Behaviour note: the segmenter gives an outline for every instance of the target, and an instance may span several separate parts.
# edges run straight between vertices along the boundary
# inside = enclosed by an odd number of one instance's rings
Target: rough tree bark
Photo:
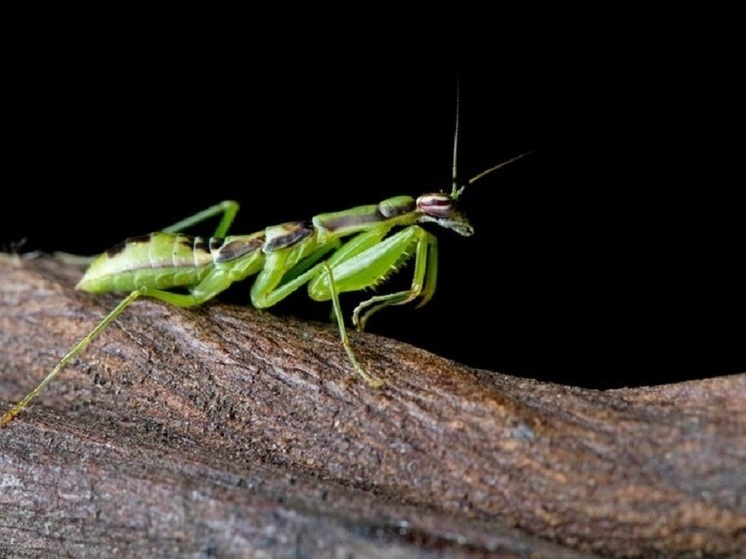
[[[32,405],[0,433],[0,556],[169,556],[324,557],[333,556],[584,557],[744,557],[746,535],[746,374],[657,387],[598,391],[547,384],[469,368],[399,342],[367,334],[354,334],[355,351],[387,382],[382,390],[367,389],[352,373],[333,326],[298,321],[245,307],[212,304],[189,310],[140,299],[71,364]],[[49,257],[30,260],[0,254],[0,404],[3,410],[31,389],[54,364],[118,300],[115,295],[95,297],[73,291],[81,267]]]

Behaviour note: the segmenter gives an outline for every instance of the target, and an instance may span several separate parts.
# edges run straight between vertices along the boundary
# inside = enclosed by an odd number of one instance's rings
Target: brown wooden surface
[[[251,309],[214,303],[188,310],[140,299],[55,380],[31,407],[0,433],[0,557],[30,556],[359,557],[574,557],[585,556],[646,557],[743,557],[746,546],[746,374],[650,388],[597,391],[560,386],[471,369],[393,340],[353,332],[352,341],[360,359],[387,382],[384,390],[369,389],[353,375],[333,325],[302,322]],[[0,254],[0,406],[21,398],[118,300],[117,295],[92,296],[72,290],[82,268],[50,257],[29,260]]]

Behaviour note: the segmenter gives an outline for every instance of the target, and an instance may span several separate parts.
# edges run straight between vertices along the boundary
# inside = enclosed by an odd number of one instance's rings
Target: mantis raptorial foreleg
[[[362,302],[354,309],[352,317],[353,323],[359,331],[364,329],[371,315],[390,305],[396,305],[405,304],[421,297],[418,307],[427,303],[435,293],[437,281],[437,237],[418,227],[410,227],[414,230],[411,234],[412,238],[404,238],[401,242],[403,253],[409,255],[410,245],[415,242],[415,263],[411,289],[387,294],[374,296],[367,300]],[[401,233],[407,233],[407,229]]]
[[[380,385],[380,381],[367,373],[359,363],[350,345],[339,301],[339,292],[355,291],[374,286],[411,257],[415,255],[415,270],[411,289],[373,298],[358,307],[354,316],[355,323],[361,330],[371,314],[389,305],[405,303],[423,295],[425,303],[435,291],[436,269],[428,270],[428,256],[434,261],[437,255],[437,244],[435,238],[420,227],[411,226],[381,242],[381,238],[389,231],[382,228],[361,233],[342,246],[328,259],[313,266],[284,283],[282,270],[287,268],[288,253],[280,252],[268,255],[265,266],[252,288],[252,304],[258,308],[273,306],[309,281],[309,295],[317,301],[331,300],[342,343],[354,367],[368,383],[374,386]],[[374,305],[362,317],[358,323],[358,313],[365,308]],[[315,262],[319,258],[318,254],[312,254],[305,257]],[[302,260],[297,266],[308,267],[308,261]]]
[[[411,226],[381,241],[386,231],[373,230],[359,235],[351,240],[336,252],[327,262],[333,272],[337,292],[356,291],[375,286],[414,255],[415,261],[413,280],[410,289],[388,294],[375,296],[359,305],[353,313],[353,322],[361,331],[372,314],[390,305],[407,303],[422,296],[421,304],[425,304],[435,292],[437,276],[437,240],[432,234],[417,226]],[[316,300],[327,300],[333,295],[331,287],[325,275],[318,275],[309,285],[309,295]]]

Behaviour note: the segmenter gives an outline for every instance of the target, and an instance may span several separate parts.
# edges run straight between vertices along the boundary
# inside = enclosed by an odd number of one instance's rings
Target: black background
[[[130,236],[156,230],[228,197],[242,203],[233,233],[250,233],[269,225],[379,201],[393,195],[449,189],[457,75],[461,85],[460,175],[465,179],[496,163],[531,149],[538,151],[468,188],[461,201],[477,232],[469,239],[441,230],[439,290],[428,307],[393,307],[370,320],[369,331],[403,340],[471,365],[515,375],[597,387],[652,384],[746,371],[743,277],[744,227],[739,147],[734,72],[693,46],[634,48],[622,36],[617,44],[600,46],[601,37],[552,41],[542,36],[482,43],[470,51],[444,37],[438,47],[412,40],[407,47],[394,45],[383,31],[360,41],[353,31],[345,36],[278,37],[271,44],[231,25],[167,25],[74,29],[31,28],[14,42],[5,71],[5,165],[0,242],[5,249],[36,250],[94,254]],[[309,303],[301,292],[271,310],[326,321],[328,304]],[[248,304],[249,282],[233,287],[222,299]],[[359,297],[349,295],[342,303],[349,312]]]

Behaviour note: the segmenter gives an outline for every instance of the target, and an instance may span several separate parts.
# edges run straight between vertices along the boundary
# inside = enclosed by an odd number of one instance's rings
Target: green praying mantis
[[[380,285],[396,270],[414,257],[413,278],[409,289],[373,296],[359,304],[352,313],[352,324],[362,331],[372,315],[391,305],[402,305],[419,299],[419,306],[426,304],[435,294],[437,275],[437,237],[420,225],[433,224],[467,237],[473,235],[473,228],[457,206],[465,187],[532,152],[527,152],[484,170],[459,187],[456,177],[459,114],[459,103],[457,94],[451,192],[422,193],[419,197],[397,196],[372,204],[315,216],[309,221],[295,221],[271,226],[250,235],[227,235],[239,207],[235,201],[225,201],[154,233],[128,239],[108,250],[93,260],[76,288],[90,293],[131,292],[66,354],[39,384],[0,418],[0,427],[7,425],[36,397],[67,364],[78,355],[113,321],[140,296],[147,296],[181,307],[200,305],[227,289],[231,284],[256,275],[250,294],[252,305],[257,308],[270,308],[306,284],[310,298],[317,301],[331,301],[342,344],[355,371],[371,387],[380,387],[383,383],[360,364],[350,344],[339,299],[340,293],[358,291]],[[211,238],[187,236],[182,231],[201,222],[220,216],[220,222]]]

